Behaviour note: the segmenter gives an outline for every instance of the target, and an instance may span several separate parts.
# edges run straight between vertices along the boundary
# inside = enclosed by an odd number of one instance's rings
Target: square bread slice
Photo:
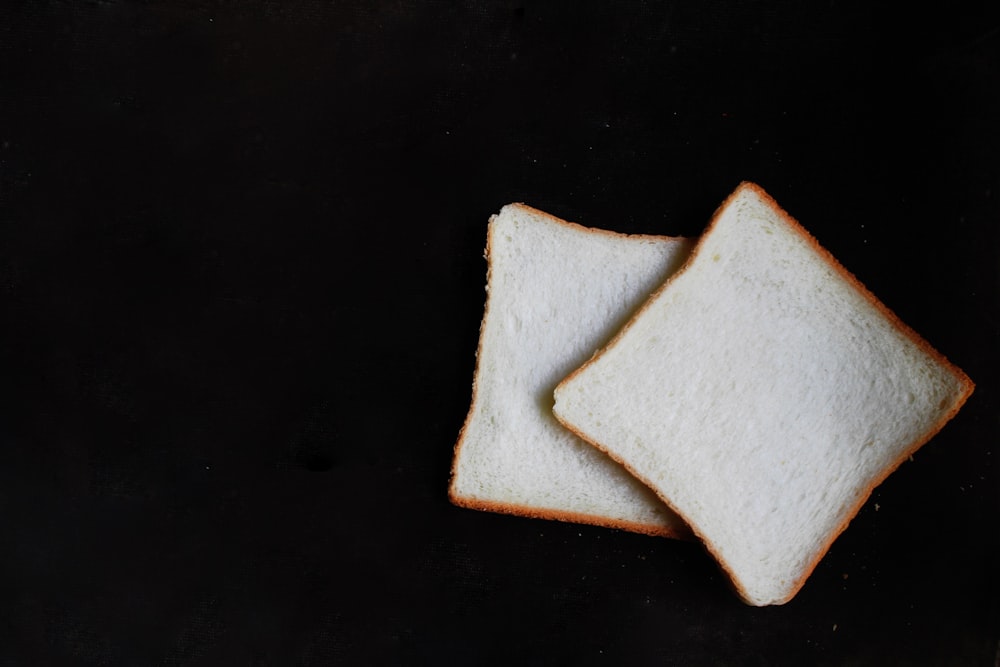
[[[662,282],[687,259],[692,243],[686,239],[620,234],[581,227],[521,204],[510,204],[489,220],[486,256],[488,261],[487,300],[481,327],[471,407],[455,448],[449,494],[452,503],[469,508],[606,526],[655,535],[691,537],[686,527],[654,494],[603,453],[583,442],[557,422],[551,412],[555,385],[607,341]]]
[[[791,599],[876,486],[953,417],[974,389],[968,377],[901,322],[758,186],[743,182],[722,205],[687,261],[607,346],[556,388],[554,413],[561,422],[624,465],[683,517],[718,561],[745,602],[754,605],[781,604]]]

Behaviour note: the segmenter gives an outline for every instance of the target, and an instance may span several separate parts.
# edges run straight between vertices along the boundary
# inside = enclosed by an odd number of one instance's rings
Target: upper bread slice
[[[522,204],[510,204],[490,219],[486,252],[488,266],[486,307],[481,327],[471,407],[456,445],[449,494],[454,504],[477,509],[607,526],[655,535],[690,536],[688,529],[654,494],[604,454],[582,441],[556,421],[551,412],[554,385],[607,341],[662,282],[685,261],[692,245],[688,240],[653,236],[626,236],[569,223]]]
[[[781,604],[791,599],[876,486],[955,415],[974,388],[970,379],[891,313],[758,186],[744,182],[721,206],[687,262],[600,353],[556,387],[554,412],[560,421],[623,464],[646,483],[688,522],[729,576],[738,594],[751,605]]]

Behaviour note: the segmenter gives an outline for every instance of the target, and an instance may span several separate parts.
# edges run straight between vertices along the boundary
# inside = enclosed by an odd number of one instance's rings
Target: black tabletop
[[[497,2],[102,0],[94,2],[19,1],[0,11],[0,665],[994,665],[1000,651],[998,373],[1000,223],[1000,12],[988,3],[931,3],[897,14],[865,2]],[[744,179],[760,184],[895,313],[973,378],[977,391],[955,419],[879,487],[791,603],[770,609],[745,606],[699,545],[600,528],[459,509],[446,500],[453,446],[468,409],[484,292],[486,219],[507,202],[520,201],[581,224],[624,232],[697,236],[722,200]]]

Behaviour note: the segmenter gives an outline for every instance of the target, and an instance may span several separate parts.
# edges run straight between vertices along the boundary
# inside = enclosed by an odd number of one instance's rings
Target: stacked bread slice
[[[539,307],[537,290],[518,290],[510,305],[494,304],[496,265],[490,252],[489,300],[483,325],[472,410],[456,449],[451,495],[455,503],[496,510],[493,502],[476,502],[473,480],[494,477],[504,469],[506,490],[513,491],[522,468],[536,496],[506,506],[531,507],[541,497],[558,506],[588,498],[590,522],[629,528],[646,522],[593,520],[603,512],[599,498],[613,498],[616,509],[635,479],[681,518],[717,560],[743,601],[753,605],[781,604],[791,599],[876,486],[955,415],[973,390],[973,382],[885,307],[758,186],[745,182],[723,203],[679,271],[662,271],[660,283],[644,295],[630,294],[643,304],[619,327],[620,314],[604,318],[602,329],[586,307],[607,315],[608,303],[618,300],[610,273],[608,263],[595,263],[586,282]],[[557,419],[562,428],[621,466],[594,467],[576,485],[552,484],[546,493],[543,479],[559,478],[567,460],[548,453],[498,406],[519,402],[518,416],[537,410],[536,420]],[[591,339],[563,324],[559,336],[573,339],[578,347],[558,363],[547,363],[544,380],[531,369],[554,354],[520,337],[511,307],[553,315],[568,307],[577,326],[594,329]],[[523,385],[505,381],[522,370],[539,381],[528,399]],[[494,347],[494,327],[513,326],[504,348]],[[564,247],[556,242],[545,251],[552,264],[562,264]],[[515,272],[524,251],[504,256],[504,273]],[[528,261],[526,281],[539,270]],[[554,518],[575,518],[574,512],[554,513]],[[573,441],[576,455],[589,450]],[[624,506],[643,496],[637,489]],[[507,240],[526,230],[514,227]],[[652,533],[683,534],[673,528]]]
[[[620,528],[654,535],[675,536],[689,533],[684,523],[649,489],[607,456],[559,424],[552,413],[553,391],[558,383],[608,341],[642,303],[687,258],[692,244],[686,239],[614,234],[569,223],[519,203],[506,206],[489,223],[487,246],[488,273],[486,310],[481,326],[472,405],[456,447],[450,493],[453,502],[465,507]]]

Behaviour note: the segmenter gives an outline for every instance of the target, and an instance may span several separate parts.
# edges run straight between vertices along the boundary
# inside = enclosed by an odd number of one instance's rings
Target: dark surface
[[[4,2],[0,21],[0,665],[475,665],[995,665],[1000,639],[1000,480],[997,419],[1000,183],[1000,14],[993,3],[933,4],[898,15],[858,2],[612,3],[188,2]],[[514,200],[584,224],[623,231],[697,236],[718,204],[744,178],[761,184],[879,297],[979,384],[961,415],[879,488],[791,604],[761,610],[742,605],[698,546],[608,530],[455,509],[445,499],[452,447],[468,407],[485,278],[483,255],[487,216]]]

